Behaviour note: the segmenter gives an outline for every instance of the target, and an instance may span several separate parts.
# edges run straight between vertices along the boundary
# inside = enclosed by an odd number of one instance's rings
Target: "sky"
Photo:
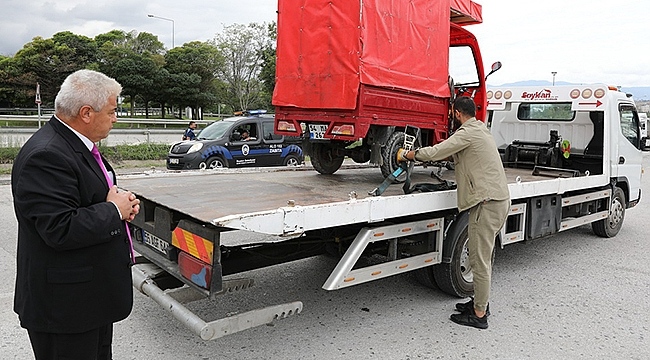
[[[626,87],[639,86],[650,86],[650,59],[647,40],[650,32],[650,0],[611,1],[593,0],[474,0],[483,6],[483,23],[467,27],[478,37],[486,69],[495,61],[500,60],[504,67],[489,78],[489,84],[497,85],[530,80],[553,81],[552,72],[556,72],[555,81],[586,84],[599,82]],[[61,30],[91,37],[115,29],[153,33],[169,49],[173,44],[179,46],[186,42],[210,40],[226,26],[235,23],[268,22],[276,20],[277,0],[156,0],[146,1],[124,0],[100,1],[76,0],[2,0],[2,20],[0,24],[0,54],[12,56],[36,35],[47,39]],[[150,18],[148,14],[173,20]]]

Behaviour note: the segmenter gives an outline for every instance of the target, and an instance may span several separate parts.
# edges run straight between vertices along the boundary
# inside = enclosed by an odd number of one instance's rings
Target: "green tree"
[[[40,37],[36,37],[17,52],[13,58],[5,59],[2,63],[0,73],[0,87],[4,97],[11,93],[13,103],[18,106],[26,106],[33,107],[34,94],[37,81],[41,86],[41,96],[43,103],[47,106],[52,106],[60,85],[67,76],[74,71],[92,66],[95,61],[96,45],[92,39],[66,31],[55,34],[49,39],[44,39]]]
[[[206,42],[193,41],[172,49],[165,56],[165,68],[173,77],[171,86],[175,89],[170,91],[172,102],[181,107],[189,106],[193,109],[192,120],[201,118],[201,110],[212,105],[217,101],[216,86],[215,82],[224,62],[222,55],[215,46]]]
[[[273,107],[271,101],[275,85],[276,63],[277,24],[275,22],[271,22],[268,26],[268,35],[272,41],[268,43],[266,47],[262,49],[262,64],[259,78],[262,83],[262,92],[260,97],[262,103],[265,108],[269,109]]]
[[[228,84],[228,91],[234,101],[228,104],[234,109],[245,110],[260,104],[260,98],[262,90],[262,84],[258,77],[264,61],[264,50],[272,46],[272,40],[268,33],[268,24],[250,23],[249,25],[235,24],[225,27],[223,32],[215,37],[214,42],[225,58],[225,66],[221,74],[222,79]]]

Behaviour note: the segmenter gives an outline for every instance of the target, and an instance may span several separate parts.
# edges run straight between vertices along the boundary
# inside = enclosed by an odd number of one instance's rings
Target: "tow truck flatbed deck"
[[[130,190],[140,197],[182,213],[196,220],[224,228],[245,230],[277,235],[295,235],[308,230],[355,223],[382,221],[391,218],[452,208],[456,206],[455,190],[426,193],[403,194],[402,184],[393,184],[380,196],[371,196],[367,194],[384,180],[378,170],[373,167],[342,169],[331,175],[324,175],[311,171],[310,167],[292,168],[225,169],[214,171],[192,171],[149,175],[127,176],[120,179],[120,187]],[[566,192],[584,187],[586,181],[599,186],[605,179],[600,176],[584,176],[572,178],[557,178],[532,175],[531,169],[505,168],[512,199],[530,196],[531,191],[540,195]],[[430,174],[438,171],[438,167],[415,167],[411,178],[413,183],[438,183]],[[439,176],[446,180],[454,180],[453,171],[442,169]]]

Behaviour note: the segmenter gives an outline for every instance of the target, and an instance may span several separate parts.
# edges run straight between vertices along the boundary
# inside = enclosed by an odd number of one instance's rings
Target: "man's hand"
[[[108,192],[106,200],[115,204],[118,208],[121,214],[123,220],[132,221],[139,212],[140,208],[140,200],[136,198],[134,194],[128,191],[117,192],[117,186],[114,185]]]
[[[402,148],[399,148],[397,151],[396,155],[396,159],[398,163],[408,161],[412,161],[413,159],[411,153],[410,155],[411,152]]]

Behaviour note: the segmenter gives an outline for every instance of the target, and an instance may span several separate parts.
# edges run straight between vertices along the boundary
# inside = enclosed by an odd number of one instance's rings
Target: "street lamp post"
[[[176,47],[175,46],[174,41],[175,28],[174,27],[174,20],[172,19],[167,18],[154,15],[150,14],[146,15],[151,18],[155,18],[164,20],[169,21],[172,23],[172,48]]]
[[[555,77],[557,73],[558,72],[555,71],[551,72],[551,73],[553,77],[553,82],[552,80],[553,87],[555,84]]]

